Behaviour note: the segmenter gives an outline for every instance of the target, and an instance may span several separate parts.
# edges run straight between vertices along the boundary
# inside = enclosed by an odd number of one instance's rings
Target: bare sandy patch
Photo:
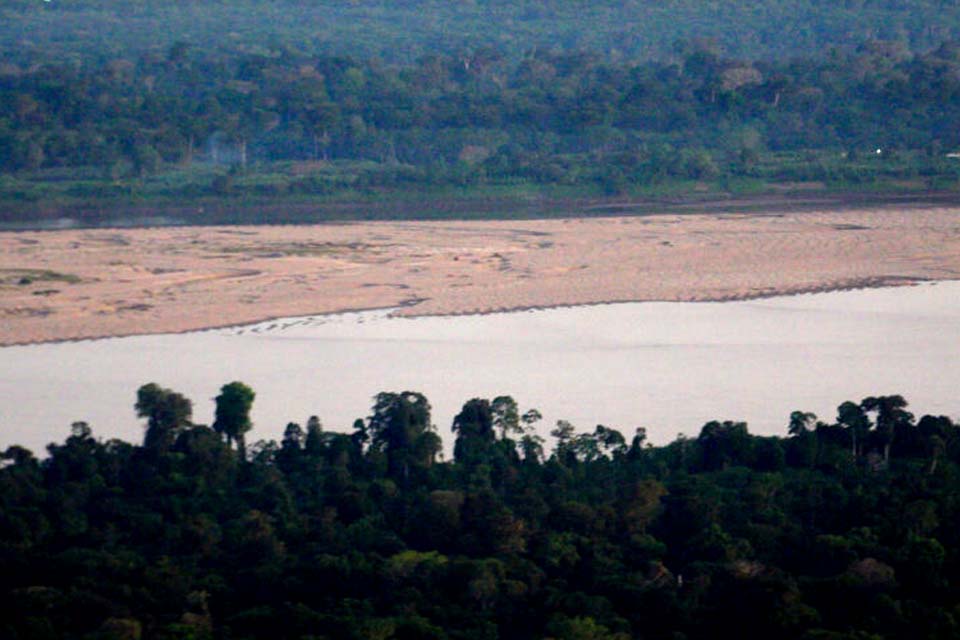
[[[745,214],[661,215],[580,219],[470,222],[386,222],[293,226],[209,227],[0,233],[0,341],[2,345],[120,335],[175,332],[255,322],[269,318],[399,306],[403,315],[482,313],[524,308],[640,300],[727,300],[820,290],[960,278],[960,208],[812,211],[771,215]]]

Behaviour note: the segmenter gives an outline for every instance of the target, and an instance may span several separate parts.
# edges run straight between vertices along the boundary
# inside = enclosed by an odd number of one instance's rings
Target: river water
[[[219,385],[239,379],[257,392],[249,441],[280,438],[287,421],[302,422],[315,413],[329,430],[347,430],[355,418],[367,416],[373,395],[380,391],[421,391],[432,401],[434,421],[450,452],[450,424],[462,403],[471,398],[511,394],[524,410],[534,407],[542,411],[544,435],[562,417],[583,431],[601,423],[630,435],[636,426],[644,426],[652,443],[664,444],[681,432],[694,437],[705,422],[715,419],[746,420],[752,433],[785,435],[789,412],[799,408],[831,421],[840,402],[893,392],[906,396],[914,412],[960,416],[960,282],[946,282],[908,287],[835,292],[726,303],[629,303],[458,317],[396,318],[382,311],[287,319],[222,330],[0,348],[0,449],[16,442],[40,453],[47,442],[64,440],[72,420],[89,421],[96,437],[140,441],[144,427],[132,411],[137,387],[153,381],[191,397],[195,422],[210,423]]]

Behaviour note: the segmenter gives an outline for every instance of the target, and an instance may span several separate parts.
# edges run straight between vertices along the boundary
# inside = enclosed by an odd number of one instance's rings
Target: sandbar
[[[530,308],[632,301],[699,301],[743,299],[815,291],[960,279],[960,207],[927,207],[760,213],[678,214],[515,221],[372,222],[294,226],[181,227],[0,232],[0,345],[178,332],[252,323],[273,318],[399,306],[400,315],[442,315],[488,313]]]

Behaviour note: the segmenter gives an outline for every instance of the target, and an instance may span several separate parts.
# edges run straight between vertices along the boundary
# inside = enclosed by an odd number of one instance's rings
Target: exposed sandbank
[[[815,211],[775,214],[694,214],[550,220],[466,222],[381,222],[298,226],[200,227],[0,233],[0,345],[138,334],[178,332],[292,316],[397,306],[401,315],[459,314],[606,302],[657,300],[683,301],[726,300],[823,290],[960,278],[960,208],[901,209]]]

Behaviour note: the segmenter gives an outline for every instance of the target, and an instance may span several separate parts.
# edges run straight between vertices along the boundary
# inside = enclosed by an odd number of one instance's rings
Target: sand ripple
[[[0,345],[106,336],[185,331],[208,327],[250,323],[270,318],[402,305],[404,315],[479,313],[512,309],[618,301],[665,300],[728,300],[798,292],[960,278],[960,208],[797,212],[782,214],[691,214],[532,221],[377,223],[297,226],[215,227],[0,233]]]

